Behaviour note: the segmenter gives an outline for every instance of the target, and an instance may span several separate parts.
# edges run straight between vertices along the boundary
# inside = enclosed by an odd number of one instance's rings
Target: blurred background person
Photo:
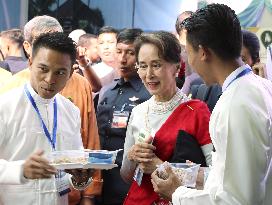
[[[81,35],[78,42],[78,46],[80,46],[86,49],[86,56],[92,63],[92,65],[97,64],[99,61],[100,63],[100,58],[98,54],[97,44],[98,46],[97,40],[97,36],[93,34],[86,33],[86,34]]]
[[[75,29],[77,30],[73,30],[73,31],[69,33],[69,37],[73,39],[74,43],[75,41],[77,45],[80,37],[81,36],[85,34],[87,33],[82,29]]]
[[[185,11],[178,15],[178,16],[176,20],[175,26],[178,37],[181,47],[181,68],[179,74],[178,72],[178,76],[181,80],[182,79],[182,75],[184,75],[184,82],[181,86],[182,92],[187,95],[189,95],[191,87],[194,85],[199,85],[203,83],[203,81],[198,74],[194,71],[193,70],[188,63],[188,58],[185,50],[186,40],[186,30],[183,25],[182,22],[193,14],[193,12],[191,11]]]
[[[10,72],[10,70],[8,65],[5,61],[4,63],[4,56],[1,50],[1,40],[0,42],[0,68],[4,69],[9,72]]]
[[[242,31],[243,41],[241,53],[242,60],[247,64],[252,67],[253,72],[258,75],[264,78],[266,77],[265,66],[265,64],[261,63],[260,60],[259,51],[260,53],[260,43],[258,38],[255,33],[245,30]]]
[[[101,62],[94,65],[93,65],[91,69],[93,70],[100,80],[101,85],[100,89],[97,89],[96,93],[93,93],[94,99],[94,104],[95,108],[97,107],[99,96],[99,90],[104,86],[108,85],[113,82],[114,79],[118,79],[120,77],[116,69],[117,65],[115,57],[116,47],[116,39],[118,32],[117,30],[112,27],[108,26],[104,26],[99,30],[98,35],[98,43],[97,47],[99,56],[100,56]]]
[[[23,33],[22,30],[18,29],[10,29],[12,30],[2,31],[0,34],[0,42],[1,50],[3,54],[4,58],[4,62],[7,63],[12,74],[14,74],[22,70],[27,68],[28,64],[28,62],[24,55],[23,45],[24,39]]]
[[[101,62],[93,66],[93,69],[100,79],[101,81],[102,87],[111,83],[114,79],[119,78],[119,77],[118,73],[116,69],[116,65],[117,65],[115,57],[116,47],[116,39],[118,32],[117,30],[112,27],[108,26],[104,26],[99,30],[97,43],[98,53],[101,59]]]
[[[130,117],[125,140],[123,161],[121,171],[122,178],[127,182],[132,182],[129,192],[124,203],[126,205],[138,205],[167,204],[170,203],[160,198],[154,191],[151,182],[150,174],[157,168],[157,166],[165,161],[174,162],[184,162],[187,160],[207,166],[211,164],[211,152],[213,148],[209,134],[208,128],[210,113],[206,104],[198,100],[190,100],[181,90],[177,88],[175,78],[180,66],[180,43],[174,35],[168,32],[162,31],[146,34],[142,34],[135,44],[138,73],[148,91],[153,95],[150,99],[134,108]],[[142,171],[143,175],[141,182],[132,180],[136,169],[137,177]]]

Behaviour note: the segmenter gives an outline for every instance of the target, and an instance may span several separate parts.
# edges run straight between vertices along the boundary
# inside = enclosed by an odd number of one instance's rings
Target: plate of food
[[[55,167],[55,168],[60,170],[71,169],[93,169],[108,170],[114,168],[118,166],[117,164],[113,164],[93,163],[51,163],[51,165]]]
[[[118,166],[119,165],[115,164],[115,160],[116,156],[115,151],[107,151],[103,150],[99,151],[100,150],[89,152],[91,151],[81,150],[66,150],[62,151],[55,151],[49,154],[48,158],[50,162],[51,165],[60,170],[71,169],[101,169],[106,170],[111,169]]]

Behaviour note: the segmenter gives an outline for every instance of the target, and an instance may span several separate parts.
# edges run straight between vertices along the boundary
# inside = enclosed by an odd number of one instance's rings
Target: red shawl
[[[176,108],[157,132],[154,139],[153,144],[156,148],[155,154],[163,161],[169,160],[173,154],[176,142],[176,138],[179,130],[183,130],[195,137],[198,142],[200,146],[211,143],[208,128],[210,113],[207,106],[202,102],[198,100],[192,100],[181,104]],[[127,196],[124,202],[125,205],[150,205],[154,203],[154,202],[162,204],[163,202],[158,195],[154,192],[153,187],[151,182],[151,178],[149,174],[144,174],[142,181],[141,186],[138,186],[134,180],[131,186]],[[164,204],[168,204],[165,200]]]

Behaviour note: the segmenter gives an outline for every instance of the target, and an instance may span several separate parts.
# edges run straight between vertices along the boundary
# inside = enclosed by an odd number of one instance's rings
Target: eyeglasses
[[[139,72],[147,72],[148,68],[148,67],[152,69],[153,71],[157,71],[158,70],[163,66],[162,63],[154,62],[150,64],[149,65],[144,63],[136,64],[135,67],[138,71]]]

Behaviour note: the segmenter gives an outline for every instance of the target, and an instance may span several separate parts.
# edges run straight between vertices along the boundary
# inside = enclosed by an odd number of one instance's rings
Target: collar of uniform
[[[41,97],[35,92],[30,83],[27,83],[27,87],[36,104],[51,104],[54,100],[55,97],[54,97],[50,99],[45,99]]]
[[[139,77],[137,73],[136,75],[132,77],[127,81],[125,83],[124,78],[117,79],[113,80],[115,81],[114,87],[113,85],[112,90],[116,89],[123,86],[125,84],[129,84],[134,90],[139,91],[142,85],[141,79]]]
[[[4,59],[7,60],[23,61],[28,61],[22,57],[16,56],[8,56]]]
[[[243,65],[233,71],[225,80],[222,86],[222,92],[224,92],[229,84],[236,78],[237,75],[238,77],[239,73],[240,73],[247,68],[250,68],[250,66],[246,64],[244,65]]]

